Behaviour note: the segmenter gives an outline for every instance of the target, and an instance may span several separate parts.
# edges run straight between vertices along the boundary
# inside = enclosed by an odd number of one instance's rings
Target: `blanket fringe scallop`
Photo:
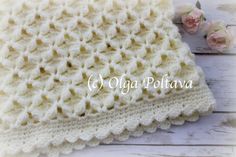
[[[45,126],[46,130],[44,130],[47,137],[45,138],[36,138],[37,139],[43,139],[43,141],[35,141],[36,145],[31,142],[35,139],[30,133],[34,132],[37,136],[41,137],[39,133],[32,130],[30,131],[26,128],[23,133],[29,133],[28,137],[23,135],[19,136],[17,135],[19,139],[23,139],[23,141],[14,141],[18,142],[15,146],[7,149],[4,149],[8,152],[2,152],[2,157],[15,157],[16,155],[20,157],[37,157],[41,154],[44,154],[49,157],[57,157],[61,154],[70,154],[73,150],[78,150],[82,149],[87,146],[96,146],[102,143],[108,144],[115,140],[122,141],[126,140],[131,136],[137,137],[143,135],[144,132],[148,132],[150,133],[154,132],[158,129],[170,129],[171,124],[176,125],[182,125],[186,121],[194,121],[198,120],[199,116],[206,115],[212,111],[215,103],[213,99],[205,99],[204,97],[211,98],[211,94],[207,86],[199,87],[199,88],[181,95],[186,95],[182,97],[177,96],[172,99],[177,103],[173,105],[179,104],[178,99],[188,104],[181,104],[174,107],[172,106],[173,110],[170,110],[162,116],[159,114],[164,112],[166,105],[162,108],[159,106],[158,108],[161,112],[153,114],[154,109],[151,107],[157,107],[157,105],[142,105],[139,109],[143,115],[143,117],[137,120],[135,116],[129,113],[133,112],[139,116],[141,116],[130,107],[130,111],[126,109],[119,112],[125,111],[126,116],[121,115],[123,118],[124,123],[118,123],[114,126],[109,128],[109,124],[105,120],[105,125],[103,122],[103,127],[102,131],[98,132],[99,130],[94,131],[89,131],[89,126],[87,129],[86,134],[82,134],[72,126],[66,122],[59,124],[62,128],[53,125],[53,132],[56,132],[58,135],[55,139],[54,134],[50,134],[50,126],[48,125]],[[189,95],[192,95],[196,101],[190,103],[191,99],[189,101]],[[8,133],[4,136],[11,135],[14,140],[14,135]],[[60,134],[59,130],[65,133],[62,135]],[[34,126],[40,130],[40,127]],[[69,134],[68,135],[66,129],[68,129]],[[25,141],[28,141],[28,144],[25,144]],[[184,109],[180,108],[185,105]],[[120,113],[116,111],[117,114],[122,114]],[[148,107],[146,111],[145,106]],[[1,145],[3,149],[4,144]],[[166,103],[163,100],[162,103]],[[173,102],[168,99],[168,101]],[[5,144],[7,145],[7,141]]]
[[[41,153],[49,157],[58,157],[63,154],[65,155],[69,154],[73,152],[73,150],[81,150],[85,148],[86,146],[90,147],[94,147],[99,145],[100,144],[109,144],[113,142],[115,140],[119,141],[123,141],[127,140],[131,137],[138,137],[142,136],[145,132],[150,133],[154,133],[157,129],[161,129],[165,130],[169,129],[171,125],[182,125],[187,122],[194,122],[198,120],[200,115],[199,113],[198,112],[194,112],[194,114],[190,116],[185,116],[179,117],[176,119],[167,120],[163,122],[159,123],[157,121],[153,121],[152,123],[147,126],[140,125],[134,130],[136,131],[130,131],[126,129],[119,135],[110,134],[110,135],[105,138],[105,139],[101,140],[94,138],[92,140],[88,141],[84,141],[77,139],[76,142],[72,143],[65,139],[64,142],[58,145],[54,145],[50,144],[50,146],[43,148],[37,149],[36,151],[28,153],[24,153],[22,152],[17,154],[18,157],[39,157]],[[201,115],[205,115],[210,114],[212,110],[210,109],[209,108],[208,112],[202,113]],[[15,157],[16,155],[16,154],[9,154],[4,156],[5,157]]]

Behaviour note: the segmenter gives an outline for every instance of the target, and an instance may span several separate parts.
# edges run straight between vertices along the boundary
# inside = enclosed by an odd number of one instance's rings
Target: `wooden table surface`
[[[168,131],[159,130],[155,133],[151,134],[145,133],[142,137],[132,138],[124,142],[118,142],[116,141],[109,145],[103,145],[93,148],[87,148],[80,151],[76,151],[69,155],[61,155],[64,157],[236,157],[236,69],[236,47],[232,50],[222,54],[208,48],[204,38],[200,34],[194,35],[188,35],[180,26],[180,31],[184,40],[190,45],[192,52],[196,54],[196,61],[199,66],[201,66],[205,73],[207,82],[213,93],[217,101],[217,106],[213,113],[209,116],[200,118],[199,121],[192,123],[186,123],[182,126],[172,126]],[[206,18],[209,20],[223,20],[230,27],[236,29],[236,0],[200,0],[203,9],[206,13]],[[174,4],[177,6],[187,2],[191,3],[195,3],[195,0],[174,0]]]

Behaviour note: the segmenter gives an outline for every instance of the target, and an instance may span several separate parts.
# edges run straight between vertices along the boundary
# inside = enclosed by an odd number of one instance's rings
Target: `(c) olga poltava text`
[[[140,81],[136,80],[131,80],[126,77],[126,75],[122,75],[121,77],[114,77],[107,79],[103,79],[103,78],[99,73],[98,77],[96,77],[93,75],[90,76],[88,80],[88,87],[90,91],[94,91],[95,90],[99,91],[104,85],[105,83],[109,88],[113,89],[116,88],[120,88],[122,94],[127,94],[131,89],[144,88],[146,89],[151,88],[157,89],[160,88],[165,89],[169,88],[171,89],[184,88],[188,89],[193,88],[193,81],[191,80],[175,80],[170,78],[167,74],[162,76],[163,77],[159,80],[157,80],[152,77],[147,77]]]

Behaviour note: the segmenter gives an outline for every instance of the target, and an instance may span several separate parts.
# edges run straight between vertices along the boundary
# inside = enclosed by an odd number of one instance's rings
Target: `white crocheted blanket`
[[[40,154],[45,154],[49,156],[56,156],[60,153],[67,153],[75,149],[82,149],[85,145],[93,146],[101,143],[110,143],[113,139],[122,140],[126,139],[130,136],[140,136],[144,131],[153,132],[158,128],[167,129],[172,124],[180,125],[187,121],[196,121],[198,117],[211,111],[215,102],[205,82],[202,70],[194,63],[194,56],[187,45],[182,42],[177,28],[172,22],[174,11],[171,0],[30,0],[0,0],[0,133],[0,156],[5,157],[36,157]],[[163,81],[164,76],[168,77],[168,81]],[[183,86],[177,83],[186,81]]]

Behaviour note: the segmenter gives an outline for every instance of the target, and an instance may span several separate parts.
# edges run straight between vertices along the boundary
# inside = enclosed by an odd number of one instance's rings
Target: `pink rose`
[[[187,32],[192,33],[196,33],[198,30],[203,21],[203,11],[199,10],[201,9],[195,8],[192,10],[187,14],[183,14],[181,18],[184,28]]]
[[[217,50],[221,52],[228,49],[233,47],[233,37],[229,31],[227,30],[220,30],[218,31],[217,31],[208,35],[207,38],[207,42],[210,48],[215,49],[213,50]]]
[[[214,49],[215,50],[222,52],[222,51],[227,50],[233,47],[235,43],[234,36],[234,32],[225,26],[224,23],[216,21],[217,22],[213,22],[206,24],[205,28],[205,32],[207,35],[207,42],[210,48]]]

